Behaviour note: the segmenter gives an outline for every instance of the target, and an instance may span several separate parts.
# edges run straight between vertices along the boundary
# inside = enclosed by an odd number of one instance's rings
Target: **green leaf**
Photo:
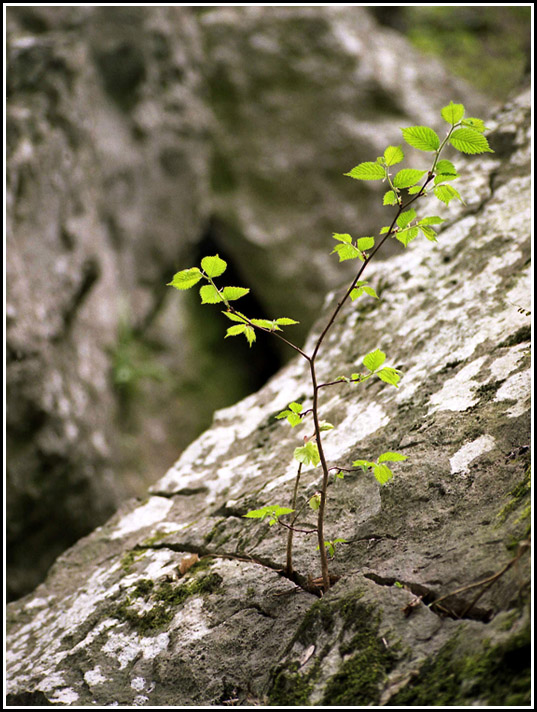
[[[442,223],[446,220],[438,216],[430,216],[428,217],[422,218],[417,224],[418,226],[429,225],[441,224]]]
[[[420,225],[419,229],[421,230],[423,234],[428,240],[433,242],[437,242],[436,238],[437,234],[435,230],[432,227],[428,226]]]
[[[394,178],[393,183],[396,188],[407,188],[412,186],[420,180],[427,171],[426,170],[410,169],[403,169],[397,173]]]
[[[314,511],[316,511],[319,509],[321,502],[321,494],[320,492],[316,492],[310,499],[308,503],[310,508]]]
[[[248,342],[250,347],[251,347],[254,342],[256,341],[256,337],[255,330],[250,326],[246,326],[244,330],[244,333]]]
[[[435,186],[439,184],[443,183],[446,181],[451,181],[457,179],[458,177],[457,175],[447,174],[439,174],[435,176],[434,180],[434,184]]]
[[[387,166],[391,166],[396,164],[400,162],[404,159],[404,153],[399,146],[388,146],[384,152],[384,161]]]
[[[291,402],[288,407],[292,412],[297,413],[301,413],[303,406],[301,403],[295,402]]]
[[[355,167],[348,172],[344,174],[358,180],[383,180],[386,176],[386,172],[383,166],[377,162],[364,162]]]
[[[467,154],[478,154],[486,152],[493,152],[489,145],[487,140],[480,132],[470,128],[461,128],[453,132],[450,138],[450,142],[455,149]]]
[[[397,388],[400,377],[399,375],[400,371],[391,367],[385,367],[376,373],[376,374],[381,380]]]
[[[301,323],[297,321],[289,318],[283,317],[284,318],[279,318],[275,320],[276,324],[282,326],[293,325]]]
[[[201,267],[205,272],[207,276],[212,278],[217,277],[223,274],[227,267],[227,263],[223,260],[217,255],[213,256],[206,257],[201,260]]]
[[[190,288],[199,282],[203,276],[199,268],[195,267],[177,272],[172,279],[172,281],[166,285],[168,286],[172,286],[177,289],[181,290],[185,290]]]
[[[426,151],[436,151],[440,145],[440,140],[435,131],[425,126],[416,126],[402,129],[403,137],[406,142],[413,147],[419,150]]]
[[[484,123],[481,119],[474,118],[472,117],[468,117],[461,122],[463,126],[472,128],[478,132],[482,133],[487,129]]]
[[[296,413],[290,412],[289,410],[287,417],[287,419],[289,423],[293,428],[302,423],[302,417]]]
[[[232,321],[243,323],[247,323],[247,320],[245,316],[239,312],[223,311],[225,312],[222,312],[226,317]]]
[[[244,296],[250,292],[250,288],[234,287],[224,287],[222,291],[222,295],[225,300],[230,301],[238,299],[243,296]]]
[[[365,472],[368,468],[372,468],[376,466],[376,462],[371,462],[364,460],[357,460],[352,463],[354,467],[361,467]]]
[[[211,284],[200,287],[201,304],[215,304],[224,301],[222,294]]]
[[[256,510],[251,510],[244,515],[245,518],[265,519],[266,517],[270,518],[269,524],[272,526],[273,524],[277,523],[279,517],[294,512],[295,510],[277,505],[268,505]]]
[[[381,228],[379,234],[385,234],[389,232],[390,228],[389,226],[385,226]]]
[[[452,162],[446,159],[442,159],[437,162],[435,170],[436,174],[442,174],[451,175],[456,177],[458,175],[455,167]]]
[[[357,246],[360,251],[365,251],[372,248],[375,243],[374,237],[362,237],[357,240]]]
[[[294,450],[294,458],[299,462],[305,465],[311,464],[316,467],[319,464],[320,460],[317,444],[309,440],[305,445],[298,447]]]
[[[395,452],[385,452],[378,457],[378,463],[387,462],[395,462],[404,461],[408,459],[408,457],[399,453]]]
[[[249,320],[255,326],[272,331],[282,331],[273,320],[261,319],[255,319],[253,318]]]
[[[319,425],[319,428],[321,432],[330,431],[328,430],[334,429],[334,425],[326,421],[321,421]]]
[[[416,211],[412,208],[402,213],[401,213],[397,219],[397,225],[401,228],[405,228],[416,216]]]
[[[418,227],[412,227],[400,231],[395,234],[395,236],[406,248],[410,242],[418,236]]]
[[[379,298],[374,288],[368,286],[361,287],[365,293],[374,298],[379,299]]]
[[[244,333],[247,326],[244,324],[238,324],[228,328],[226,334],[226,338],[229,336],[233,336],[238,335]]]
[[[463,104],[455,104],[451,101],[449,105],[441,109],[441,114],[443,119],[448,123],[454,125],[460,122],[463,117],[465,112],[465,108]]]
[[[387,483],[391,479],[393,478],[393,473],[390,468],[386,465],[382,464],[376,464],[373,469],[373,473],[378,482],[382,485]]]
[[[348,234],[344,234],[334,233],[333,235],[333,239],[337,240],[344,243],[351,244],[352,242],[352,237]]]
[[[394,205],[398,202],[396,194],[393,190],[389,190],[384,194],[383,201],[383,205]]]
[[[331,254],[337,253],[339,257],[339,261],[341,262],[346,260],[358,258],[362,261],[364,261],[363,255],[359,249],[353,245],[349,244],[341,244],[335,246]]]
[[[408,191],[409,195],[413,195],[419,193],[422,189],[422,187],[418,185],[417,185],[409,188]],[[422,194],[426,195],[426,191]]]
[[[434,193],[437,198],[441,201],[448,205],[451,200],[455,198],[459,200],[464,203],[460,195],[457,190],[450,185],[439,185],[434,188]]]
[[[386,356],[383,352],[377,349],[367,355],[363,359],[363,363],[369,371],[374,372],[385,362]]]

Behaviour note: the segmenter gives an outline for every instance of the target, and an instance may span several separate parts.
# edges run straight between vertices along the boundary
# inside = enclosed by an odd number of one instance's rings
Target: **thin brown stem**
[[[475,588],[483,587],[469,604],[464,609],[460,617],[463,617],[469,613],[488,589],[512,567],[517,563],[525,551],[529,549],[530,545],[529,541],[524,541],[520,542],[516,556],[497,572],[490,576],[477,582],[460,587],[441,597],[432,602],[428,607],[438,606],[439,603],[453,596]]]
[[[292,551],[294,530],[291,525],[287,539],[286,560],[286,569],[288,576],[292,575],[293,571]],[[296,511],[296,504],[298,493],[298,489],[302,468],[302,463],[299,463],[293,492],[292,505],[292,509]],[[298,515],[295,513],[292,523],[294,524]]]

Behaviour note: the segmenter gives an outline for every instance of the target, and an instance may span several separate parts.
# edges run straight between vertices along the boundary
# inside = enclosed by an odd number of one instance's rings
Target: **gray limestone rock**
[[[8,606],[7,673],[9,704],[180,706],[184,705],[515,706],[530,703],[530,653],[529,569],[530,323],[530,90],[517,96],[488,123],[495,153],[458,161],[464,176],[459,185],[468,205],[451,207],[437,245],[418,239],[389,262],[372,264],[367,277],[382,291],[380,302],[360,300],[345,307],[318,359],[321,382],[359,370],[362,356],[378,346],[404,374],[398,390],[378,381],[356,386],[343,383],[322,390],[321,417],[336,425],[323,439],[330,466],[348,467],[356,459],[373,459],[386,450],[401,451],[409,457],[382,488],[371,475],[356,470],[330,483],[326,527],[327,538],[345,537],[330,565],[337,582],[319,599],[311,580],[319,575],[318,553],[310,536],[295,537],[295,581],[284,577],[285,537],[282,528],[241,517],[255,506],[289,503],[295,476],[293,450],[309,429],[293,429],[273,417],[293,399],[310,406],[307,362],[297,356],[257,393],[215,415],[213,426],[191,444],[145,499],[126,502],[112,519],[59,557],[45,582],[30,595]],[[301,477],[300,505],[319,488],[320,468],[306,467]],[[304,349],[309,352],[339,296],[331,293]],[[303,525],[315,524],[312,512],[303,515]]]

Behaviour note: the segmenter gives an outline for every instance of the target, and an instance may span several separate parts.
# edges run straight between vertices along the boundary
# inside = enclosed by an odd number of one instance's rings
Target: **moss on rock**
[[[402,690],[389,700],[391,705],[413,706],[442,705],[456,706],[480,704],[490,706],[517,706],[530,704],[531,684],[531,637],[529,627],[518,634],[496,646],[492,646],[487,641],[478,653],[463,655],[457,654],[458,646],[457,636],[451,639],[436,656],[425,663],[415,678]]]
[[[160,582],[157,586],[151,579],[141,579],[130,595],[112,610],[112,616],[123,622],[127,622],[142,635],[161,630],[169,624],[175,615],[177,607],[182,604],[191,596],[214,592],[220,587],[223,580],[219,574],[212,572],[203,576],[193,578],[189,581],[179,585],[167,580]],[[134,602],[136,598],[141,598],[154,601],[154,605],[148,610],[141,612],[136,609]]]

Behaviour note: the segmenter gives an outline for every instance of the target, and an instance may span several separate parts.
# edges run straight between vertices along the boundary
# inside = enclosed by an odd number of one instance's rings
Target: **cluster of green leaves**
[[[269,519],[269,525],[272,526],[278,522],[279,517],[285,515],[293,513],[294,509],[278,506],[280,505],[268,505],[266,506],[255,510],[251,510],[244,515],[243,517],[263,520],[267,518]]]
[[[180,290],[190,289],[203,279],[209,283],[200,287],[199,292],[202,304],[224,304],[227,309],[223,313],[228,319],[236,323],[227,329],[226,337],[244,334],[250,346],[256,341],[255,327],[270,332],[282,331],[281,327],[298,324],[296,320],[284,317],[273,320],[249,318],[234,308],[230,303],[248,294],[250,290],[243,287],[225,286],[219,289],[213,280],[223,275],[227,267],[227,263],[217,255],[205,257],[201,260],[201,268],[195,267],[182,270],[176,273],[168,285]]]
[[[397,388],[400,378],[401,370],[387,366],[383,366],[387,355],[379,349],[376,349],[369,353],[363,358],[362,362],[370,373],[352,373],[350,377],[342,376],[337,377],[335,382],[340,381],[348,383],[361,383],[367,380],[373,376],[377,376],[381,380]]]
[[[403,190],[407,191],[408,196],[428,194],[429,186],[418,185],[425,176],[433,179],[431,187],[434,195],[438,200],[447,205],[454,199],[464,202],[460,194],[450,183],[459,177],[453,162],[446,159],[440,159],[440,153],[448,143],[458,151],[467,154],[478,154],[492,151],[484,134],[486,127],[481,119],[466,117],[464,105],[451,102],[441,110],[441,116],[451,126],[447,135],[442,142],[435,130],[425,126],[414,126],[402,129],[403,140],[418,151],[435,153],[431,171],[409,168],[398,170],[392,178],[390,168],[402,162],[405,156],[402,146],[388,146],[382,155],[374,161],[363,162],[345,174],[357,180],[374,180],[387,181],[390,187],[383,197],[383,205],[403,206]],[[420,232],[431,241],[436,241],[436,230],[431,226],[440,224],[445,221],[437,216],[428,216],[416,221],[417,215],[413,207],[399,214],[396,220],[396,226],[392,231],[396,238],[406,247]],[[351,245],[342,245],[336,249],[340,255],[340,259],[349,259],[354,256],[350,248],[362,254],[358,242],[356,248],[351,240]],[[337,239],[347,242],[348,235],[333,235]],[[390,231],[390,227],[386,226],[379,231],[381,235]],[[374,238],[362,238],[366,240],[374,240]]]
[[[370,468],[378,482],[382,485],[386,484],[393,476],[393,471],[384,463],[389,462],[400,462],[406,460],[407,456],[401,454],[396,452],[385,452],[379,456],[377,462],[372,462],[365,460],[357,460],[353,462],[353,466],[362,468],[366,473]]]
[[[429,194],[446,206],[454,199],[464,202],[460,194],[452,185],[459,176],[454,164],[440,155],[448,145],[460,152],[470,155],[492,152],[484,134],[486,128],[483,120],[465,116],[465,106],[451,102],[441,110],[441,116],[448,125],[447,134],[442,140],[433,128],[419,125],[402,129],[402,139],[412,148],[432,154],[431,169],[399,168],[392,176],[392,169],[404,160],[405,154],[401,145],[389,145],[377,160],[362,162],[345,174],[356,180],[386,182],[389,186],[383,197],[383,205],[396,207],[396,212],[390,225],[380,229],[378,238],[366,236],[355,239],[348,233],[334,233],[333,238],[337,243],[331,252],[338,255],[340,262],[356,259],[361,266],[345,295],[336,307],[310,355],[278,334],[283,327],[299,323],[287,317],[271,320],[250,318],[235,309],[231,303],[248,293],[248,289],[241,287],[218,287],[213,280],[224,273],[227,265],[218,255],[202,259],[201,266],[179,271],[169,285],[181,290],[189,289],[202,280],[208,282],[199,289],[202,304],[224,304],[224,315],[235,324],[227,329],[226,337],[243,334],[251,347],[256,338],[255,329],[273,333],[302,355],[309,362],[312,385],[312,408],[306,411],[298,401],[289,402],[288,407],[274,417],[279,420],[286,420],[294,428],[303,423],[305,416],[312,413],[316,432],[303,438],[303,444],[295,448],[293,455],[298,464],[293,497],[292,508],[272,504],[247,512],[244,517],[268,521],[270,526],[277,524],[282,516],[294,514],[289,529],[287,571],[292,574],[291,554],[294,525],[301,510],[295,510],[301,471],[304,466],[323,467],[322,487],[308,501],[310,509],[318,512],[318,529],[305,532],[317,531],[325,590],[330,584],[327,563],[327,552],[333,558],[337,545],[346,541],[341,538],[324,540],[324,516],[329,470],[336,470],[336,478],[343,478],[344,468],[328,467],[322,447],[322,433],[332,429],[334,425],[318,420],[318,389],[340,383],[362,383],[374,376],[397,389],[402,371],[385,365],[386,354],[378,348],[365,355],[362,362],[367,371],[339,377],[328,383],[318,384],[315,369],[315,360],[324,338],[333,325],[347,297],[352,301],[363,295],[378,299],[378,293],[362,277],[363,270],[387,238],[394,237],[406,247],[421,233],[428,241],[437,242],[436,226],[441,225],[445,220],[434,214],[419,218],[414,203]],[[376,461],[355,460],[353,466],[372,473],[380,485],[386,485],[394,476],[389,464],[407,460],[405,455],[389,451],[381,454]]]

